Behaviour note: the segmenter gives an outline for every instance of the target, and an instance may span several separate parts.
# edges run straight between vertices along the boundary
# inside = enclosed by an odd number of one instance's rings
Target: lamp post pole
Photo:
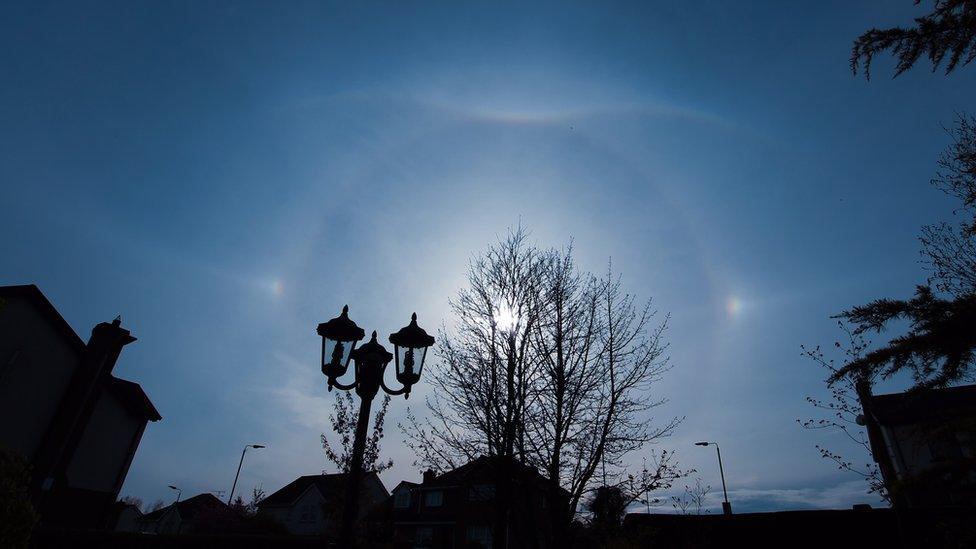
[[[722,504],[724,515],[730,515],[732,514],[730,501],[729,503],[724,474],[724,470],[719,446],[717,443],[704,441],[695,443],[697,446],[703,446],[714,445],[716,449],[718,461],[720,469],[720,474],[722,483],[724,500]]]
[[[182,493],[181,489],[175,486],[169,484],[169,488],[178,492],[177,497],[175,503],[178,503],[180,499]]]
[[[343,516],[340,532],[340,547],[352,547],[354,540],[354,530],[356,518],[358,514],[358,497],[361,480],[363,473],[363,463],[366,439],[372,401],[375,394],[369,398],[361,396],[361,401],[350,465],[349,476],[347,483]]]
[[[427,349],[434,344],[434,339],[416,324],[416,314],[412,315],[410,324],[388,337],[395,347],[395,354],[390,354],[376,339],[377,335],[374,331],[369,342],[357,349],[355,344],[366,335],[348,316],[348,306],[345,306],[340,316],[318,326],[317,331],[322,337],[322,349],[321,370],[328,379],[328,391],[335,387],[347,391],[355,389],[361,400],[352,452],[350,459],[342,520],[339,533],[339,547],[346,549],[355,545],[354,529],[358,511],[358,496],[364,468],[364,455],[372,401],[380,389],[391,396],[402,395],[408,398],[412,386],[419,381]],[[396,378],[403,386],[399,389],[389,389],[384,380],[384,374],[387,364],[396,357]],[[338,379],[345,374],[350,360],[354,362],[354,380],[346,385]]]
[[[265,448],[265,445],[255,444],[249,444],[244,447],[237,471],[235,477],[233,485],[227,503],[229,505],[231,505],[236,488],[243,462],[244,457],[248,448],[253,448],[258,449]]]

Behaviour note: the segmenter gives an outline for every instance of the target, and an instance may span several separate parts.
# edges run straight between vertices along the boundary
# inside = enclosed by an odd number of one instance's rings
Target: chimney
[[[136,337],[131,336],[129,331],[121,327],[121,317],[119,316],[110,323],[101,322],[93,328],[91,336],[86,346],[86,365],[94,379],[111,374],[123,347],[128,344],[136,341]]]
[[[422,484],[427,484],[431,482],[436,478],[436,473],[431,469],[424,471]]]
[[[35,483],[35,490],[48,491],[54,484],[64,482],[66,468],[95,407],[98,395],[105,379],[110,375],[124,346],[136,340],[128,330],[121,328],[121,317],[117,318],[110,323],[102,322],[95,326],[81,358],[81,363],[74,374],[43,445],[36,455],[33,463],[38,479]]]

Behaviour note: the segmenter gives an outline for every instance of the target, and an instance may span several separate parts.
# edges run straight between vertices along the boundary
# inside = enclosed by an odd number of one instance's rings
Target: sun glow
[[[281,280],[273,280],[270,285],[270,289],[273,295],[277,296],[281,296],[283,294],[284,290],[283,284]]]
[[[730,317],[734,317],[738,316],[741,311],[743,307],[743,303],[741,299],[735,296],[729,296],[726,301],[725,307],[727,313]]]
[[[494,316],[494,321],[497,328],[502,331],[508,331],[514,328],[517,324],[519,320],[514,311],[506,304],[502,304]]]

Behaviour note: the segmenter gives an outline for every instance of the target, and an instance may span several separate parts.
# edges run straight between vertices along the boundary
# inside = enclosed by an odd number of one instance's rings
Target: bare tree
[[[595,488],[594,474],[602,472],[601,486],[625,479],[624,456],[670,433],[680,421],[676,417],[655,428],[648,412],[665,401],[649,395],[650,386],[669,369],[663,337],[668,317],[656,326],[650,302],[639,306],[634,297],[623,292],[611,269],[602,280],[578,269],[573,262],[572,250],[540,250],[528,244],[526,232],[519,227],[470,264],[467,287],[450,303],[456,320],[453,330],[441,330],[438,367],[432,368],[433,396],[427,400],[428,417],[422,422],[411,413],[402,428],[420,463],[441,471],[483,455],[503,456],[544,470],[550,479],[551,496],[550,517],[556,533],[575,516],[583,496]]]
[[[526,243],[527,233],[519,228],[491,247],[469,265],[468,286],[449,302],[456,319],[454,330],[441,329],[437,351],[440,364],[431,368],[430,383],[434,393],[426,400],[428,416],[422,422],[408,411],[407,424],[401,426],[420,463],[438,471],[457,467],[482,455],[493,455],[524,458],[526,454],[524,416],[536,370],[534,361],[530,358],[530,343],[539,317],[542,259],[538,251]]]
[[[127,495],[119,499],[119,502],[125,504],[134,506],[138,509],[142,510],[144,504],[142,499],[134,496]]]
[[[338,446],[334,446],[324,432],[320,437],[321,443],[327,458],[336,465],[340,472],[348,472],[351,465],[352,449],[358,417],[358,409],[350,392],[341,390],[337,395],[334,405],[334,412],[329,416],[334,430],[339,439]],[[380,460],[380,444],[384,434],[385,417],[391,399],[389,395],[384,395],[383,401],[373,420],[373,427],[372,432],[366,442],[363,460],[364,471],[373,471],[379,473],[393,466],[392,458],[384,461]]]
[[[679,467],[675,453],[664,450],[657,454],[653,449],[650,453],[652,465],[648,468],[646,461],[638,475],[629,474],[618,483],[626,497],[626,503],[628,507],[635,503],[643,504],[649,513],[650,507],[661,505],[663,500],[652,496],[653,493],[670,489],[678,479],[686,477],[697,472],[695,469],[684,470]]]
[[[703,484],[701,478],[696,478],[694,486],[685,485],[683,494],[679,496],[672,496],[671,499],[673,508],[680,514],[686,515],[693,514],[699,515],[708,513],[705,503],[712,486]]]
[[[807,396],[806,401],[816,408],[825,412],[828,417],[812,418],[796,421],[805,429],[839,431],[864,452],[860,458],[867,457],[868,461],[862,467],[852,459],[819,444],[815,446],[823,458],[834,462],[840,470],[849,472],[864,478],[868,485],[868,493],[876,494],[886,501],[890,501],[888,493],[878,467],[874,460],[866,430],[857,420],[862,410],[856,387],[856,380],[846,376],[833,383],[828,379],[826,383],[831,395],[829,400]],[[854,361],[861,357],[869,344],[861,335],[854,332],[842,322],[838,322],[839,327],[846,335],[847,343],[835,342],[834,347],[842,352],[845,362]],[[801,346],[802,354],[829,372],[830,377],[839,370],[834,359],[828,359],[819,346],[811,349]]]

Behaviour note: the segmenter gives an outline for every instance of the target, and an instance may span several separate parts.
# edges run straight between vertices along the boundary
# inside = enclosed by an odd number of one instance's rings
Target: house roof
[[[290,505],[300,498],[312,485],[324,496],[340,493],[344,489],[347,477],[345,473],[334,473],[332,474],[306,475],[298,478],[282,488],[263,499],[258,505],[260,507],[282,505]],[[365,474],[364,480],[373,479],[383,487],[381,482],[375,472]]]
[[[477,480],[481,478],[488,472],[494,471],[496,467],[500,466],[505,458],[498,456],[482,456],[455,469],[446,472],[423,484],[423,486],[443,486],[461,484],[473,480]],[[534,467],[520,463],[513,459],[511,461],[517,472],[538,482],[546,482],[546,478],[541,475]]]
[[[54,326],[78,352],[83,352],[85,348],[85,343],[76,333],[35,284],[23,285],[0,286],[0,298],[17,297],[27,298],[34,302],[40,311],[51,321]]]
[[[161,416],[139,384],[112,376],[109,376],[108,385],[109,390],[120,400],[121,400],[129,411],[155,422],[161,420]]]
[[[165,514],[174,508],[177,510],[182,520],[191,520],[200,514],[212,511],[221,512],[233,512],[230,508],[211,493],[203,493],[162,508],[142,516],[139,520],[146,521],[154,521],[158,520]]]
[[[966,385],[954,387],[922,390],[891,394],[874,395],[870,397],[870,406],[872,414],[879,423],[888,425],[912,423],[936,418],[956,416],[967,413],[971,415],[976,412],[976,385]]]
[[[28,285],[0,286],[0,298],[20,297],[28,299],[33,302],[39,311],[44,314],[56,329],[79,355],[86,351],[86,344],[71,327],[36,285]],[[161,416],[139,384],[109,375],[107,385],[110,392],[120,400],[130,413],[154,421],[161,420]]]

